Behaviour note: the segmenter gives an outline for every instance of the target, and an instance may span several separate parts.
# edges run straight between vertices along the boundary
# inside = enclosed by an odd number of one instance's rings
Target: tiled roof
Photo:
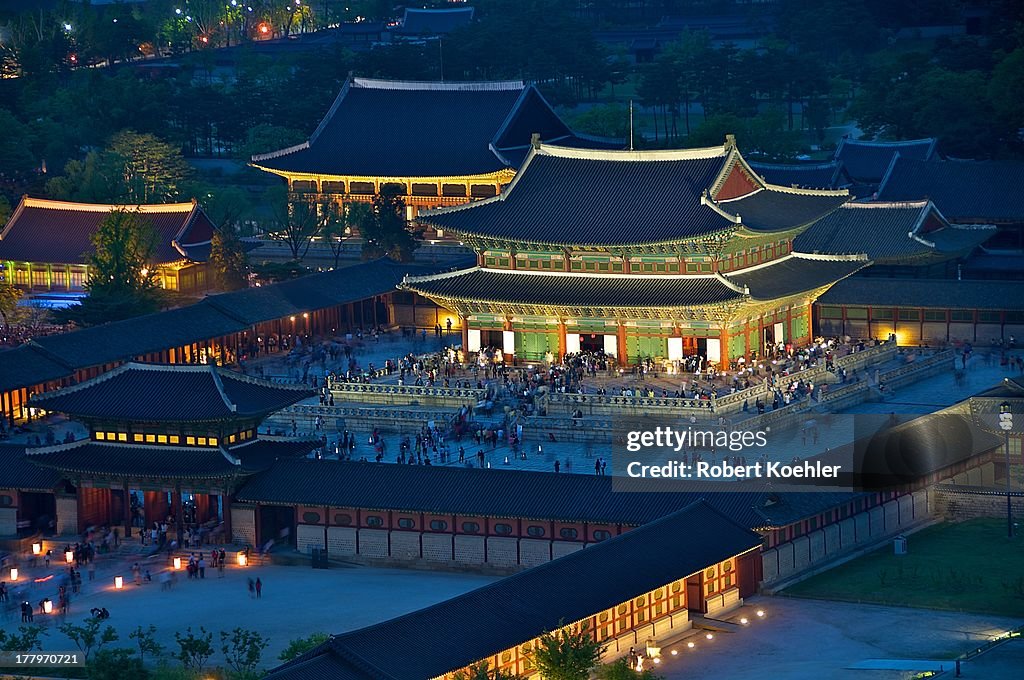
[[[855,140],[843,138],[836,149],[835,158],[843,163],[846,171],[850,177],[857,181],[875,184],[882,180],[897,153],[902,158],[924,161],[932,160],[935,155],[936,140],[932,138],[891,142],[882,142]],[[914,195],[914,199],[923,197]]]
[[[432,37],[447,34],[470,23],[474,15],[474,7],[459,7],[457,8],[432,9],[406,8],[401,25],[395,32],[403,35],[412,36],[428,36]]]
[[[753,528],[766,525],[770,520],[759,512],[760,494],[752,492],[623,492],[613,489],[612,478],[592,475],[436,466],[417,466],[303,459],[280,461],[266,472],[252,478],[235,494],[239,502],[278,504],[304,504],[415,512],[429,512],[572,522],[617,523],[639,525],[661,517],[701,498],[706,498],[719,510],[743,525]]]
[[[812,225],[794,240],[794,249],[801,252],[841,254],[852,253],[866,253],[871,260],[902,259],[923,255],[957,254],[971,249],[994,235],[995,227],[980,225],[970,228],[951,227],[929,201],[891,202],[848,203]]]
[[[0,444],[0,489],[18,489],[22,491],[52,491],[61,479],[60,474],[53,470],[40,467],[32,463],[26,455],[26,446],[22,444]]]
[[[948,309],[1024,310],[1024,281],[932,279],[893,279],[866,277],[857,277],[841,281],[819,298],[818,303],[825,305],[871,305],[877,307],[910,307]]]
[[[498,196],[462,206],[421,212],[419,220],[453,232],[513,241],[563,245],[620,245],[662,242],[697,237],[735,227],[735,223],[710,206],[702,204],[701,196],[721,173],[730,155],[726,148],[662,151],[591,151],[546,145],[533,149],[511,185]]]
[[[556,273],[496,270],[476,267],[456,273],[406,279],[401,286],[428,296],[442,298],[457,298],[475,301],[544,305],[549,304],[585,307],[677,307],[712,304],[742,298],[742,292],[729,284],[724,278],[714,275],[693,276]]]
[[[1024,378],[1016,377],[1005,377],[999,384],[989,389],[980,392],[974,396],[978,397],[993,398],[1015,398],[1020,399],[1024,398]]]
[[[65,413],[76,417],[151,422],[184,421],[205,421],[262,416],[313,395],[314,391],[301,387],[277,384],[241,375],[215,366],[167,365],[126,363],[97,377],[74,386],[37,395],[31,403],[46,410]]]
[[[866,258],[846,257],[822,257],[798,253],[793,254],[765,265],[752,267],[728,274],[728,279],[740,286],[748,286],[750,296],[756,300],[771,300],[808,291],[831,284],[847,277],[871,263]]]
[[[114,209],[137,210],[152,224],[158,235],[155,256],[157,263],[178,261],[188,256],[199,257],[205,253],[201,246],[210,243],[215,229],[205,214],[194,202],[162,205],[123,206],[75,203],[30,198],[25,196],[15,209],[5,228],[0,233],[0,260],[57,263],[84,263],[93,249],[90,239],[100,224]]]
[[[948,219],[959,221],[987,222],[992,221],[1024,221],[1024,193],[1020,190],[1024,177],[1024,161],[961,161],[927,162],[906,158],[900,154],[878,189],[878,200],[897,201],[931,199]]]
[[[197,479],[209,479],[220,478],[242,473],[241,465],[234,463],[221,448],[196,448],[97,443],[86,440],[76,443],[30,449],[27,458],[36,465],[57,470],[66,475],[73,477],[80,475],[111,475],[141,477],[175,477]]]
[[[826,163],[774,164],[749,162],[750,167],[769,183],[785,187],[822,188],[838,188],[846,183],[845,179],[842,174],[842,164],[839,160]]]
[[[260,435],[257,439],[249,441],[239,445],[230,447],[228,451],[231,456],[240,459],[244,471],[249,472],[262,471],[268,469],[278,460],[301,458],[322,445],[321,441],[317,439],[301,439],[286,437],[278,437],[267,435]]]
[[[546,140],[572,138],[571,130],[561,121],[534,86],[518,81],[484,82],[427,82],[387,81],[356,78],[347,82],[325,118],[306,143],[276,152],[254,156],[253,165],[273,171],[372,177],[445,177],[492,173],[506,168],[511,161],[502,155],[501,149],[527,146],[534,132]]]
[[[28,343],[14,348],[0,350],[0,392],[24,387],[28,387],[47,382],[59,380],[68,376],[71,370],[67,365],[55,360],[39,348]]]
[[[726,212],[739,217],[745,227],[755,231],[778,231],[807,225],[835,210],[850,198],[845,191],[815,192],[808,190],[785,189],[768,187],[738,199],[718,202],[718,206]]]
[[[700,501],[649,524],[593,546],[546,563],[430,607],[363,629],[338,635],[306,655],[269,673],[268,680],[316,677],[329,672],[320,669],[347,665],[353,669],[340,677],[398,680],[437,677],[525,642],[570,622],[577,621],[759,546],[761,537],[738,525]],[[438,640],[457,640],[458,644],[439,644]]]
[[[439,268],[434,266],[397,263],[384,258],[321,274],[313,274],[287,282],[208,297],[196,304],[68,333],[35,338],[28,344],[13,350],[0,350],[0,390],[28,387],[71,376],[76,370],[99,365],[123,362],[152,353],[242,331],[257,323],[355,301],[392,291],[406,273],[422,274]]]

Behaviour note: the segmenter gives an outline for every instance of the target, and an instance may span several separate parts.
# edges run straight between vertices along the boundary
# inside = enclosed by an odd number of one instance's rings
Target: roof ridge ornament
[[[233,403],[226,393],[223,382],[219,373],[216,363],[211,363],[209,366],[209,370],[215,385],[224,403],[232,413],[237,413],[237,405]]]

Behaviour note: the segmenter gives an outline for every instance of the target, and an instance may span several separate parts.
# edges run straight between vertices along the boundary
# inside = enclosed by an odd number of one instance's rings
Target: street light
[[[1013,429],[1013,415],[1010,402],[1004,401],[999,405],[999,428],[1003,431],[1004,439],[1004,447],[1006,462],[1006,489],[1007,511],[1007,520],[1008,538],[1013,538],[1012,504],[1011,491],[1010,458],[1010,433]]]

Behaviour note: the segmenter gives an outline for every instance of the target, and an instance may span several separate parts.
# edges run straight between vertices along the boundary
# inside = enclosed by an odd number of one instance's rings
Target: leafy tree
[[[595,640],[585,623],[577,630],[562,628],[555,633],[547,632],[542,635],[536,647],[532,652],[534,664],[542,677],[546,680],[588,680],[591,674],[600,664],[600,659],[605,647]]]
[[[59,626],[59,630],[73,642],[83,654],[87,663],[92,653],[101,651],[104,646],[118,640],[118,635],[112,626],[108,625],[101,630],[101,620],[94,618],[87,618],[81,625],[65,623]]]
[[[0,127],[4,132],[0,139],[0,179],[6,175],[24,175],[37,168],[37,162],[31,151],[34,141],[31,129],[26,125],[20,122],[10,111],[0,108]]]
[[[339,206],[331,200],[322,204],[320,210],[322,225],[320,231],[322,236],[331,250],[334,260],[334,269],[338,268],[345,244],[354,231],[365,221],[369,218],[371,211],[371,206],[364,203],[349,203]]]
[[[1008,129],[1012,130],[1024,128],[1024,46],[1010,53],[995,66],[989,86],[989,96],[996,114],[1007,124]]]
[[[270,124],[260,124],[249,128],[245,133],[245,141],[237,148],[236,157],[248,161],[255,155],[272,152],[302,143],[306,137],[302,130]]]
[[[598,668],[597,675],[598,680],[663,680],[662,676],[656,674],[650,668],[638,673],[634,668],[630,668],[626,659],[620,659],[612,663],[603,665]]]
[[[164,202],[177,198],[181,184],[191,175],[191,169],[184,160],[179,150],[162,141],[152,134],[142,134],[129,130],[125,130],[112,137],[107,147],[108,153],[121,171],[128,200],[132,203]]]
[[[129,638],[135,640],[138,647],[140,660],[144,662],[146,655],[159,656],[164,652],[164,646],[156,641],[156,627],[150,624],[147,629],[139,626],[129,634]]]
[[[0,225],[6,225],[12,211],[11,205],[6,196],[0,194]]]
[[[627,107],[619,104],[594,105],[571,119],[571,128],[578,132],[605,137],[623,139],[628,145],[629,127],[629,112]],[[640,139],[638,121],[634,120],[634,139]]]
[[[141,658],[137,656],[133,648],[115,648],[111,649],[97,649],[91,663],[87,665],[87,680],[121,680],[128,678],[146,680],[149,676]]]
[[[162,292],[158,287],[153,266],[158,236],[151,223],[138,212],[116,209],[105,218],[91,238],[94,251],[89,257],[90,277],[86,285],[89,294],[80,305],[67,308],[58,317],[84,325],[90,325],[137,316],[159,310],[162,300]]]
[[[248,287],[248,277],[249,267],[248,258],[242,243],[233,227],[228,227],[216,230],[212,238],[210,260],[217,286],[221,289],[227,291],[236,290]]]
[[[320,632],[316,632],[304,638],[300,638],[292,639],[284,650],[280,654],[278,658],[284,662],[292,660],[326,642],[329,638],[328,634]]]
[[[2,318],[6,330],[13,322],[14,316],[17,309],[18,303],[22,295],[22,291],[16,288],[8,282],[0,282],[0,318]]]
[[[459,671],[454,674],[454,680],[521,680],[522,676],[516,674],[510,671],[499,669],[490,670],[487,661],[481,661],[465,669]]]
[[[95,151],[88,153],[83,160],[71,159],[64,165],[63,175],[48,180],[46,184],[46,192],[51,199],[61,200],[104,203],[113,203],[122,199],[124,195],[121,179],[115,166],[107,161],[106,157]]]
[[[250,673],[254,672],[260,661],[263,652],[270,642],[258,632],[240,628],[236,628],[230,632],[220,631],[221,648],[229,666],[237,673]]]
[[[305,257],[314,238],[319,235],[323,224],[317,213],[317,204],[308,201],[300,200],[289,202],[286,192],[280,186],[267,191],[267,201],[270,205],[272,214],[268,236],[272,239],[284,242],[291,253],[293,260],[300,261]]]
[[[371,210],[364,215],[360,223],[360,228],[364,241],[362,252],[364,259],[373,259],[386,255],[403,262],[411,260],[418,243],[414,234],[407,225],[405,218],[405,201],[394,189],[387,188],[374,196]]]
[[[193,633],[191,627],[187,627],[185,636],[175,631],[175,638],[180,650],[172,655],[181,662],[184,668],[194,671],[201,671],[214,652],[212,641],[212,633],[207,632],[204,627],[200,626],[198,637]]]
[[[18,628],[18,633],[9,632],[0,628],[0,651],[10,652],[11,651],[26,651],[41,650],[42,646],[41,637],[48,634],[44,627],[40,625],[23,625]]]

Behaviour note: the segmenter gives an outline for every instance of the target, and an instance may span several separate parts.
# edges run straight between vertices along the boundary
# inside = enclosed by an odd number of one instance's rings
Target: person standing
[[[248,580],[248,589],[250,598],[255,598],[255,583],[251,576]]]
[[[205,579],[206,562],[201,552],[199,558],[197,565],[200,579]]]
[[[262,582],[260,578],[257,578],[254,585],[256,598],[261,600],[262,586]]]

